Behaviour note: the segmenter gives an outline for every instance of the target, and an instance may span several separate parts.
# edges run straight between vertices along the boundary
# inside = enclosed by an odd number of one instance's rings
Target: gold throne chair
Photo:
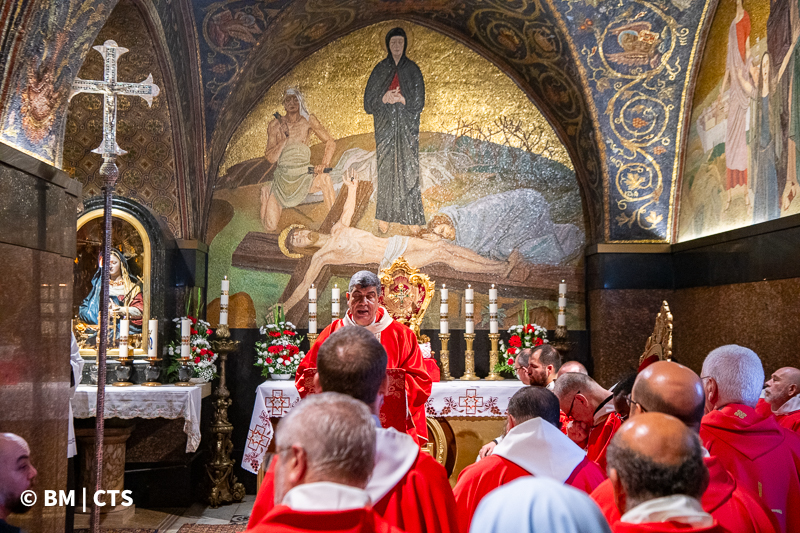
[[[410,328],[416,335],[422,352],[425,367],[433,381],[439,382],[440,371],[431,351],[430,338],[419,331],[425,313],[433,298],[435,289],[435,282],[408,263],[404,257],[400,256],[387,268],[380,270],[379,275],[383,305],[393,318]],[[444,465],[447,458],[447,449],[443,428],[436,419],[427,418],[427,424],[429,437],[428,444],[422,448]]]
[[[671,361],[672,353],[673,317],[667,301],[663,301],[659,313],[657,314],[653,333],[648,339],[644,351],[639,360],[639,372],[651,364],[657,361]]]

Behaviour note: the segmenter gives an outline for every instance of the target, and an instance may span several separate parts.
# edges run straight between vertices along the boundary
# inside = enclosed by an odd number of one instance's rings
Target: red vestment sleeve
[[[618,522],[611,530],[615,533],[671,533],[675,532],[680,533],[725,533],[723,529],[715,522],[712,526],[704,527],[693,527],[692,525],[676,522],[642,523],[640,524]]]
[[[371,508],[355,509],[339,511],[297,511],[283,505],[275,507],[272,511],[265,516],[260,525],[252,529],[248,527],[247,531],[251,531],[255,533],[296,533],[315,532],[338,533],[403,533],[379,517]]]
[[[444,468],[426,452],[420,451],[417,460],[403,479],[373,507],[376,513],[390,524],[408,533],[459,533],[456,502]]]
[[[613,527],[619,520],[621,516],[614,499],[613,487],[610,480],[605,479],[590,495],[601,510],[609,525]]]
[[[616,431],[622,424],[622,420],[616,412],[612,412],[608,416],[603,424],[594,427],[591,431],[589,435],[587,450],[587,457],[591,460],[597,463],[601,470],[605,473],[607,469],[606,458],[607,447]]]
[[[590,494],[607,478],[596,463],[585,458],[573,471],[569,478],[564,483]]]
[[[264,517],[275,507],[274,502],[274,483],[275,461],[273,458],[266,472],[258,491],[256,499],[252,509],[250,517],[248,521],[248,530],[254,527],[264,520]]]
[[[496,455],[491,455],[465,468],[460,474],[456,485],[453,489],[458,510],[458,516],[461,532],[465,533],[469,530],[472,518],[479,503],[489,492],[520,477],[532,475],[514,463]]]
[[[398,343],[396,352],[397,363],[393,368],[403,368],[406,372],[406,389],[408,405],[420,444],[425,444],[428,439],[425,405],[432,391],[432,381],[425,367],[422,353],[419,347],[417,338],[411,329],[404,326],[395,320],[381,335],[381,341],[389,354],[390,363],[392,359],[389,343],[384,343],[384,337],[389,337],[388,331],[397,328],[396,338]]]

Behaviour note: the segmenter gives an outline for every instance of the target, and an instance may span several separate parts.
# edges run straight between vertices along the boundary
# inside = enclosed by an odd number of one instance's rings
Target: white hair
[[[285,90],[284,95],[284,99],[289,95],[293,95],[297,98],[299,106],[299,114],[308,121],[310,114],[305,103],[304,97],[298,88],[290,87]]]
[[[281,422],[277,431],[276,446],[279,453],[295,445],[302,447],[308,457],[308,469],[318,476],[348,485],[365,486],[371,475],[374,467],[376,442],[374,419],[364,403],[342,394],[333,392],[310,395],[298,404]]]
[[[719,405],[725,405],[731,403],[741,403],[754,408],[757,403],[763,386],[765,376],[761,360],[753,350],[734,344],[719,347],[711,351],[704,360],[702,371],[702,378],[711,377],[715,379],[719,393]]]

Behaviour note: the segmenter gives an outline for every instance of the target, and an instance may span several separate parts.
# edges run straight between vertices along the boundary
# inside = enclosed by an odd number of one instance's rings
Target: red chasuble
[[[605,421],[593,427],[588,437],[587,455],[588,459],[597,463],[603,473],[607,471],[606,454],[608,444],[618,428],[622,425],[623,421],[621,417],[615,412],[610,412]]]
[[[724,533],[724,530],[716,524],[708,527],[692,527],[691,525],[675,522],[645,523],[637,524],[618,522],[612,529],[613,533],[670,533],[674,532],[687,533]]]
[[[800,433],[800,409],[788,412],[789,413],[777,413],[772,410],[771,405],[762,398],[759,401],[756,407],[757,413],[764,417],[774,416],[777,422],[783,427],[796,433]]]
[[[249,523],[247,531],[255,533],[290,533],[313,532],[346,533],[403,533],[398,529],[392,526],[383,520],[370,508],[335,511],[310,512],[294,510],[286,506],[282,505],[276,507],[264,517],[258,526],[254,528]]]
[[[773,512],[782,532],[800,532],[800,437],[781,427],[774,419],[759,416],[753,408],[740,404],[730,404],[708,414],[703,418],[700,435],[705,447],[730,473],[739,485],[761,498],[768,508]]]
[[[703,510],[712,515],[719,524],[721,530],[727,533],[773,533],[779,530],[773,514],[760,500],[750,493],[737,486],[736,482],[715,457],[706,457],[704,462],[709,471],[710,477],[709,485],[701,500]],[[593,491],[591,495],[612,527],[620,520],[620,513],[614,501],[613,489],[610,480],[606,480]]]
[[[507,459],[497,455],[491,455],[465,468],[459,476],[454,490],[462,532],[467,532],[476,509],[481,500],[491,491],[520,477],[533,475],[531,473]],[[589,493],[604,480],[604,476],[597,465],[585,458],[573,471],[564,483]]]
[[[388,317],[389,324],[379,332],[379,340],[386,350],[388,357],[388,368],[400,368],[406,371],[406,387],[408,406],[416,434],[411,436],[417,436],[422,444],[427,443],[427,433],[425,404],[431,393],[432,381],[426,370],[416,336],[411,329]],[[343,320],[339,319],[322,331],[314,345],[298,366],[295,382],[301,398],[306,396],[303,374],[306,369],[316,368],[318,348],[334,331],[344,326]],[[376,321],[370,328],[374,327],[381,322],[386,311],[379,307],[376,317]]]

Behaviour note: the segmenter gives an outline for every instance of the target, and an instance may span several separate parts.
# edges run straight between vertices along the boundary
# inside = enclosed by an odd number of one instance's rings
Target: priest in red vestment
[[[427,442],[427,433],[425,404],[431,392],[432,381],[426,370],[416,336],[411,329],[394,320],[384,308],[380,306],[380,282],[378,277],[370,271],[361,271],[352,276],[346,296],[348,304],[348,311],[343,319],[337,320],[322,331],[315,343],[298,367],[295,382],[301,398],[307,395],[303,382],[305,369],[317,367],[317,356],[319,348],[333,332],[344,326],[361,326],[374,335],[384,347],[388,355],[388,368],[399,368],[406,371],[406,388],[409,423],[409,434],[418,439],[421,446]]]
[[[382,345],[365,328],[347,327],[335,331],[320,349],[317,362],[318,372],[315,378],[315,390],[346,394],[366,404],[373,414],[376,427],[376,459],[372,475],[365,489],[372,502],[373,510],[390,524],[410,533],[458,533],[458,524],[455,501],[444,467],[428,454],[422,451],[415,440],[407,434],[381,428],[377,417],[387,385],[386,375],[387,355]],[[274,467],[270,465],[258,493],[249,522],[251,527],[259,523],[273,507],[274,491]]]
[[[598,464],[604,473],[606,470],[606,449],[612,437],[622,423],[622,419],[615,411],[612,393],[602,387],[590,377],[581,373],[565,373],[556,379],[554,391],[559,400],[561,410],[570,418],[590,428],[587,446],[587,457]]]
[[[607,451],[608,473],[613,490],[614,500],[621,515],[620,520],[611,527],[614,533],[674,532],[720,533],[724,531],[710,513],[705,512],[699,500],[707,487],[709,474],[703,462],[703,449],[697,435],[680,420],[664,413],[640,413],[623,424],[612,439]]]
[[[776,420],[781,426],[796,433],[800,433],[800,370],[792,367],[783,367],[772,374],[771,378],[766,384],[764,392],[764,398],[759,401],[755,410],[764,417],[774,415]]]
[[[282,421],[277,431],[274,476],[274,500],[277,505],[259,521],[258,525],[247,529],[256,533],[299,533],[303,532],[358,533],[397,533],[401,531],[380,518],[371,507],[370,495],[364,490],[372,473],[375,459],[375,433],[372,415],[364,404],[345,395],[325,392],[303,400]]]
[[[708,452],[719,460],[741,486],[758,495],[775,515],[782,532],[800,532],[800,437],[780,426],[773,417],[764,418],[755,411],[764,377],[761,361],[752,350],[736,345],[726,345],[709,352],[703,364],[702,375],[706,398],[706,412],[700,430],[700,435]]]
[[[469,529],[472,517],[480,501],[492,490],[522,476],[547,477],[573,486],[589,493],[604,480],[604,475],[597,465],[586,458],[585,452],[559,430],[559,408],[558,401],[554,394],[543,387],[532,386],[520,389],[511,398],[508,405],[507,426],[508,430],[504,438],[491,455],[467,467],[461,472],[454,490],[462,532]]]
[[[705,398],[701,380],[691,369],[673,362],[659,361],[645,368],[637,377],[630,398],[630,414],[632,418],[644,412],[659,412],[679,418],[691,431],[698,432],[704,412]],[[709,484],[700,500],[703,510],[712,515],[718,522],[723,531],[730,533],[775,533],[779,529],[774,515],[757,496],[737,485],[736,481],[725,469],[717,458],[708,456],[706,451],[704,462],[709,472]],[[603,512],[610,525],[614,525],[621,517],[616,505],[611,480],[605,480],[591,495]]]

